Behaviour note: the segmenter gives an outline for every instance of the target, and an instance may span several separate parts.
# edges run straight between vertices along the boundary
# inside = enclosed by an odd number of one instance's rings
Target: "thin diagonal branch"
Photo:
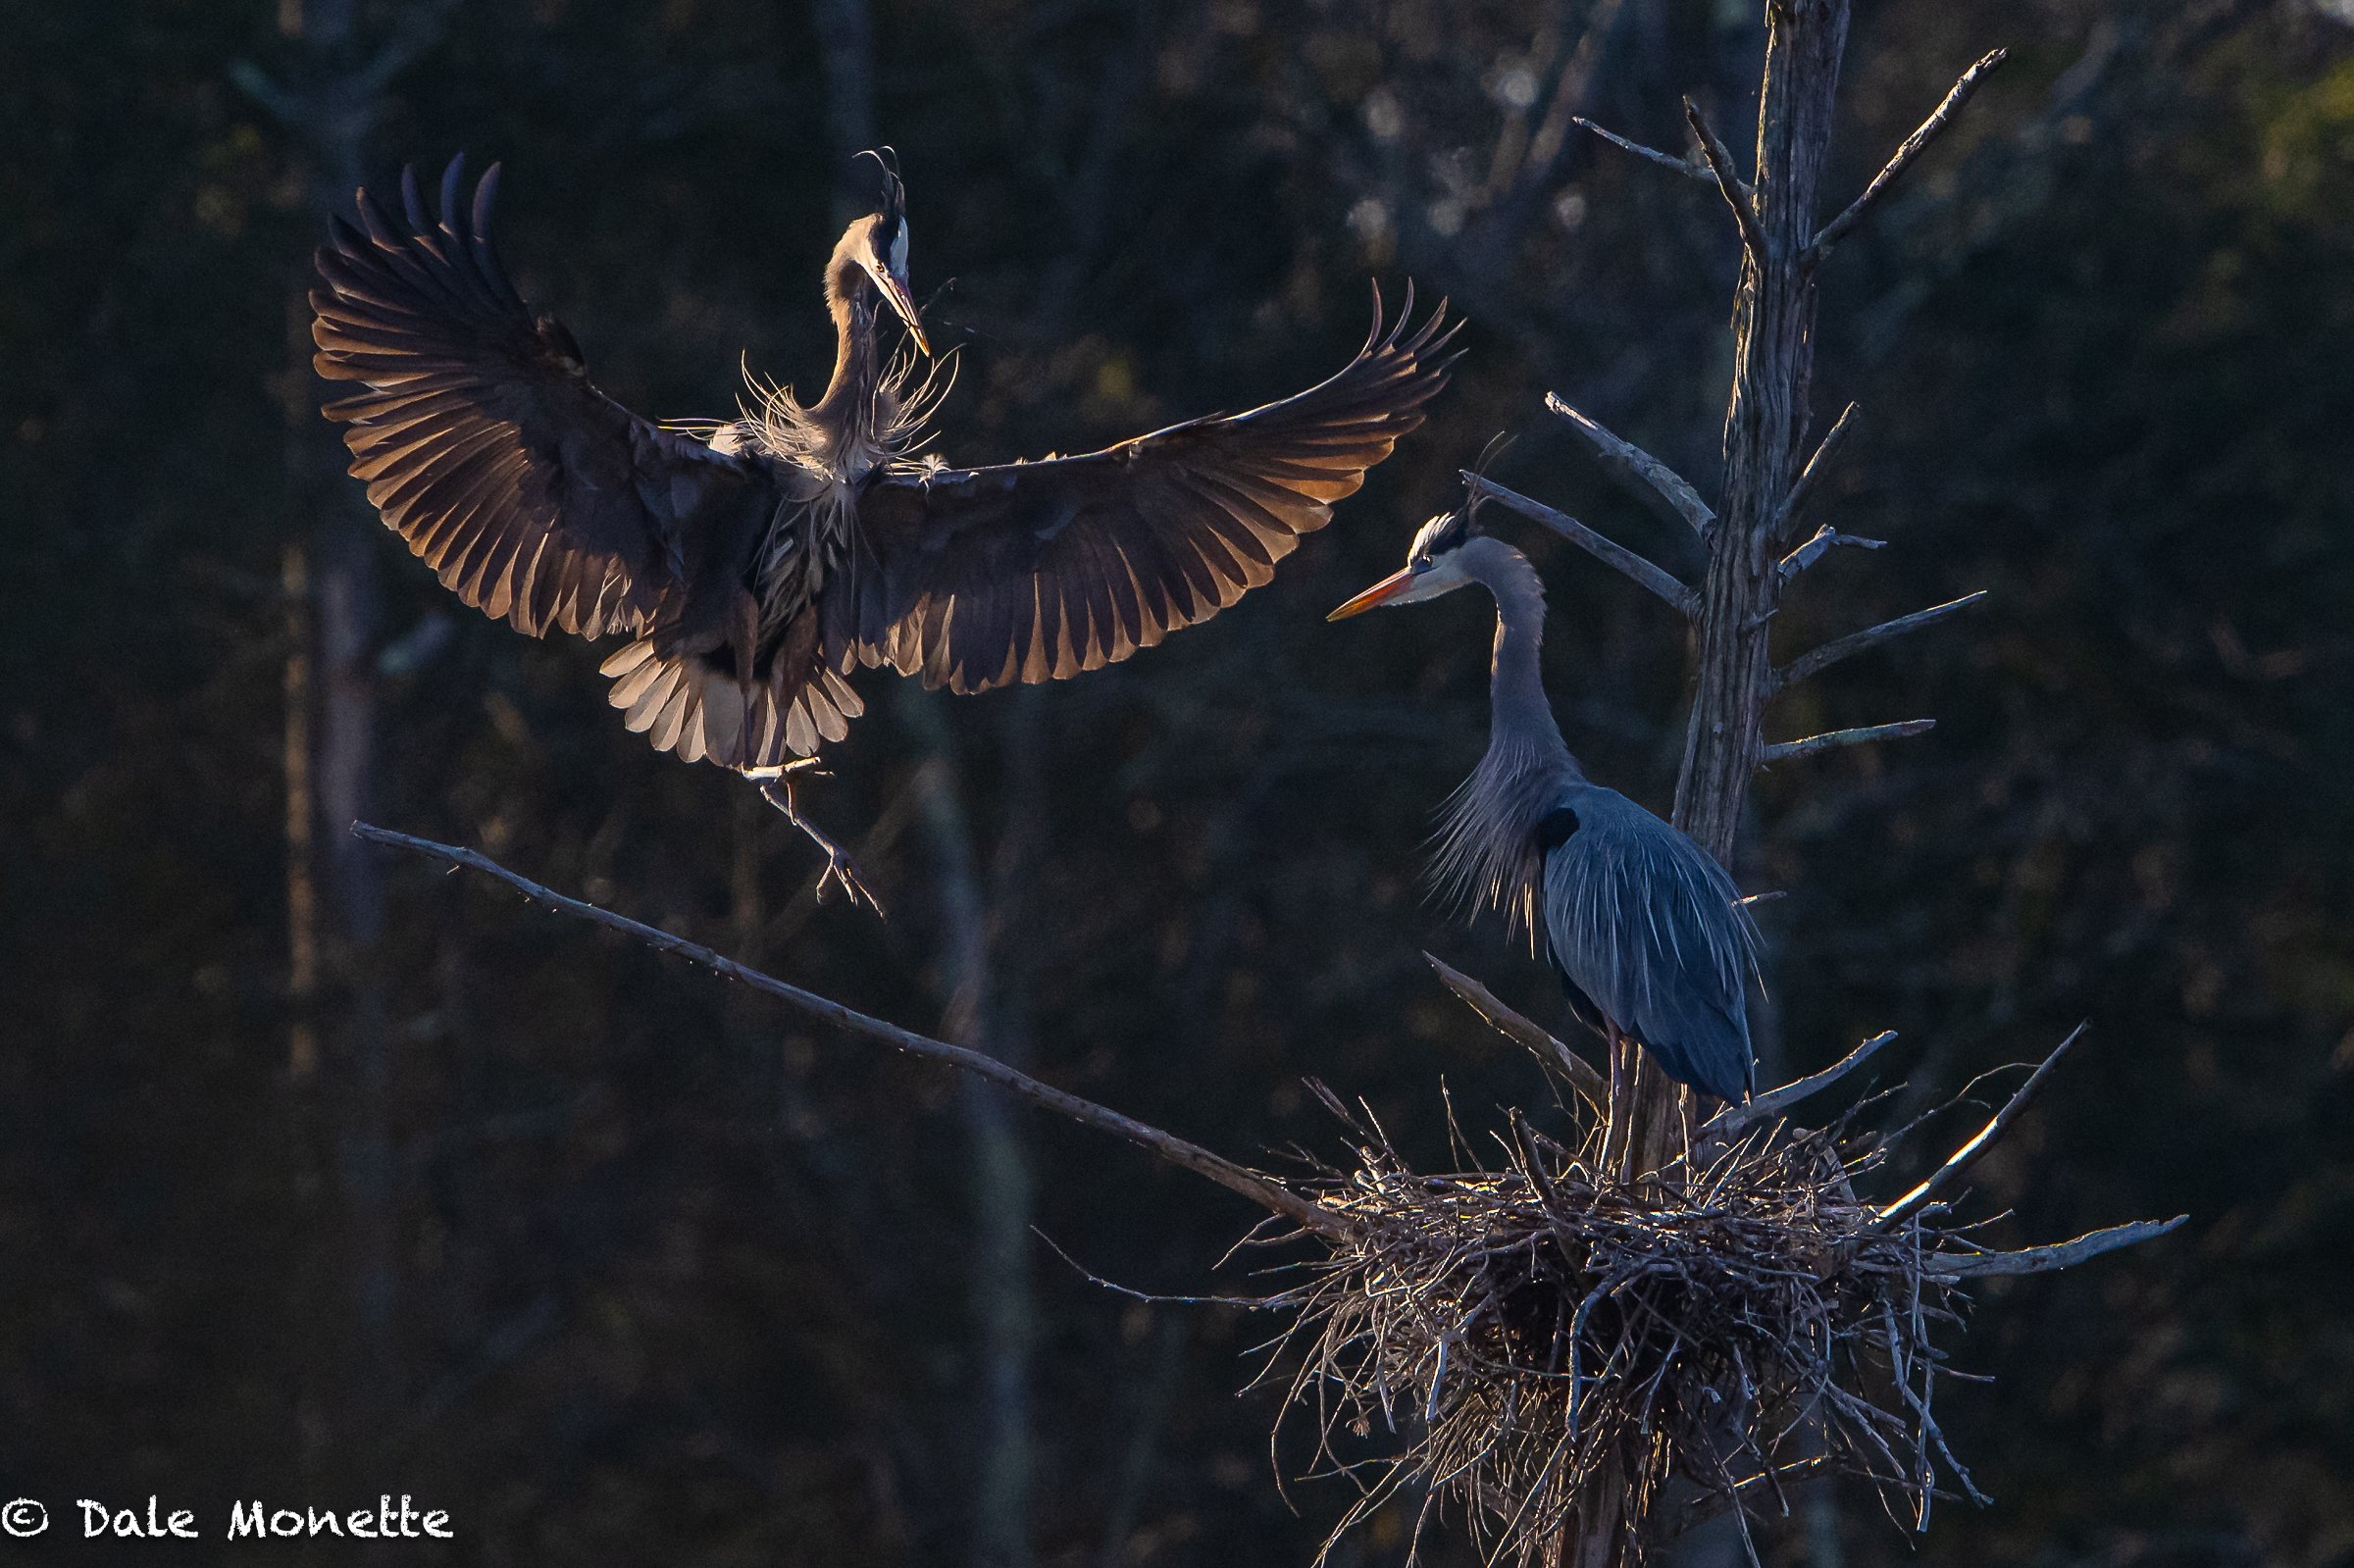
[[[1772,688],[1776,693],[1807,680],[1838,662],[1906,633],[1933,625],[1986,599],[1989,590],[1978,590],[1961,598],[1919,611],[1828,641],[1802,655],[1774,675]]]
[[[2001,1138],[2044,1085],[2062,1058],[2084,1035],[2086,1026],[2080,1024],[2053,1050],[1987,1124],[1917,1187],[1881,1210],[1878,1223],[1883,1227],[1900,1221],[1922,1208],[1942,1192],[1951,1189]]]
[[[1563,1074],[1572,1087],[1596,1109],[1607,1112],[1608,1087],[1599,1072],[1549,1032],[1502,1002],[1480,983],[1427,952],[1423,955],[1445,985],[1486,1023]]]
[[[1701,182],[1714,185],[1716,181],[1705,159],[1696,152],[1679,157],[1632,140],[1583,117],[1573,117],[1574,124],[1625,151]],[[1753,188],[1745,181],[1738,181],[1744,196],[1754,195]]]
[[[1684,100],[1684,112],[1718,187],[1734,213],[1746,248],[1753,259],[1763,262],[1768,253],[1768,243],[1758,219],[1753,193],[1743,184],[1736,172],[1732,154],[1701,113],[1696,102],[1688,96]]]
[[[1555,531],[1645,587],[1689,618],[1695,613],[1696,603],[1694,593],[1670,574],[1648,559],[1608,538],[1569,516],[1499,484],[1482,475],[1462,470],[1461,479],[1473,494],[1491,499]]]
[[[1934,1253],[1924,1260],[1924,1271],[1944,1279],[2021,1276],[2062,1270],[2094,1257],[2172,1233],[2187,1222],[2187,1214],[2164,1221],[2138,1221],[2094,1231],[2072,1240],[2006,1251],[1975,1253]]]
[[[1703,1133],[1729,1139],[1835,1084],[1870,1060],[1878,1051],[1898,1037],[1896,1031],[1885,1031],[1866,1040],[1832,1066],[1719,1112],[1702,1129]]]
[[[1909,737],[1927,733],[1935,727],[1934,719],[1919,719],[1877,726],[1851,729],[1821,733],[1796,740],[1766,744],[1759,752],[1760,767],[1816,755],[1822,752],[1888,739]]]
[[[1665,521],[1685,524],[1705,540],[1715,520],[1714,512],[1688,481],[1658,458],[1612,432],[1552,392],[1546,393],[1545,408],[1569,424],[1590,444],[1605,472]]]
[[[1872,550],[1884,548],[1887,541],[1841,533],[1828,524],[1822,526],[1805,542],[1792,551],[1777,564],[1777,575],[1784,585],[1788,583],[1835,546],[1844,545]]]
[[[1635,141],[1610,129],[1587,118],[1573,116],[1573,123],[1626,152],[1703,182],[1714,183],[1714,177],[1709,171],[1704,161],[1692,155],[1676,156]]]
[[[1327,1233],[1347,1232],[1350,1222],[1272,1181],[1183,1138],[1039,1081],[984,1053],[919,1035],[742,965],[707,947],[537,885],[470,848],[448,845],[355,821],[351,833],[366,841],[406,850],[494,878],[547,908],[614,930],[658,951],[682,957],[844,1030],[910,1054],[940,1062],[981,1078],[1058,1114],[1125,1139],[1176,1165],[1195,1172],[1309,1230]]]
[[[1954,116],[1969,102],[1986,77],[2006,61],[2008,50],[1999,48],[1987,54],[1966,71],[1930,116],[1908,137],[1856,200],[1820,230],[1804,255],[1809,266],[1818,263],[1859,226],[1918,157],[1940,134]]]
[[[1821,476],[1827,473],[1839,449],[1855,426],[1860,407],[1851,400],[1819,442],[1786,494],[1774,518],[1771,536],[1777,540],[1785,538],[1810,498]]]

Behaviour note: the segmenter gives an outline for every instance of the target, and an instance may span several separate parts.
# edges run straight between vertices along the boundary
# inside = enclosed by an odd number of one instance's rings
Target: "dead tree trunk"
[[[1697,677],[1673,821],[1721,861],[1730,861],[1761,744],[1762,720],[1772,685],[1766,634],[1781,583],[1776,570],[1813,379],[1817,286],[1810,245],[1848,20],[1848,0],[1781,0],[1769,6],[1752,195],[1741,191],[1725,150],[1689,105],[1687,111],[1740,221],[1744,254],[1734,305],[1735,365],[1724,435],[1725,480],[1699,603]]]
[[[1735,367],[1724,432],[1725,485],[1714,526],[1707,531],[1708,569],[1697,598],[1697,677],[1672,820],[1719,860],[1730,864],[1757,758],[1772,676],[1766,636],[1781,582],[1776,568],[1812,381],[1817,291],[1809,249],[1848,18],[1848,0],[1778,0],[1769,6],[1754,175],[1745,192],[1724,147],[1688,101],[1686,113],[1738,221],[1744,251],[1733,309]],[[1662,1169],[1686,1143],[1692,1099],[1629,1040],[1612,1041],[1611,1114],[1605,1148],[1626,1176]],[[1646,1456],[1630,1452],[1598,1480],[1563,1557],[1574,1568],[1613,1568],[1638,1549],[1647,1499],[1637,1493]]]
[[[1614,143],[1714,185],[1730,208],[1742,251],[1733,307],[1734,370],[1723,435],[1724,490],[1714,511],[1680,476],[1556,397],[1547,405],[1583,434],[1608,472],[1657,511],[1689,524],[1705,543],[1708,570],[1697,590],[1553,509],[1467,474],[1475,489],[1559,531],[1680,610],[1696,627],[1694,693],[1672,820],[1722,862],[1731,863],[1752,777],[1763,764],[1928,730],[1922,719],[1769,744],[1763,739],[1764,714],[1774,694],[1849,656],[1975,603],[1976,594],[1834,640],[1776,670],[1768,655],[1768,631],[1786,585],[1835,544],[1857,543],[1824,527],[1792,548],[1805,501],[1851,425],[1852,407],[1837,419],[1803,465],[1799,456],[1810,421],[1819,263],[1862,220],[2004,57],[1999,50],[1976,63],[1847,209],[1817,229],[1818,198],[1849,19],[1849,0],[1767,0],[1755,158],[1745,178],[1727,146],[1688,99],[1684,111],[1697,151],[1677,158],[1604,132]],[[1692,1100],[1629,1043],[1613,1041],[1604,1149],[1606,1164],[1626,1179],[1664,1168],[1685,1145],[1694,1120]],[[1629,1451],[1589,1490],[1578,1525],[1559,1552],[1574,1568],[1614,1568],[1642,1549],[1644,1456]]]

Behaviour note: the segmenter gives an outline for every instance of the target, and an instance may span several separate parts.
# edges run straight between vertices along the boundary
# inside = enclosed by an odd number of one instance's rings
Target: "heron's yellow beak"
[[[1393,601],[1407,590],[1418,575],[1409,567],[1383,579],[1330,612],[1327,618],[1328,622],[1335,622],[1352,617]]]
[[[920,351],[929,357],[931,351],[907,283],[886,269],[872,273],[882,294],[905,326]]]

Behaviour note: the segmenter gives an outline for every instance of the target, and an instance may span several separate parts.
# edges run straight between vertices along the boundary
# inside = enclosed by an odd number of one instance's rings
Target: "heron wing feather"
[[[1445,384],[1451,337],[1443,307],[1412,329],[1410,290],[1405,312],[1385,327],[1377,299],[1373,333],[1351,364],[1318,386],[1243,414],[1194,420],[1086,455],[973,469],[885,474],[860,499],[860,531],[877,569],[861,574],[855,623],[842,628],[838,659],[884,663],[958,692],[1068,677],[1120,660],[1216,613],[1272,577],[1276,563],[1330,518],[1332,503],[1357,490],[1365,473],[1421,422],[1423,405]]]
[[[1607,1023],[1649,1048],[1671,1077],[1725,1099],[1736,1099],[1750,1087],[1754,1058],[1747,1018],[1747,994],[1755,964],[1755,932],[1730,877],[1688,836],[1614,791],[1588,784],[1572,790],[1576,829],[1546,852],[1543,910],[1553,961],[1566,987]]]
[[[589,382],[571,334],[550,318],[534,319],[486,235],[499,171],[486,172],[470,205],[460,202],[461,164],[453,162],[442,183],[439,219],[431,218],[408,172],[397,218],[361,192],[358,228],[338,218],[317,259],[318,283],[310,293],[318,374],[364,389],[325,406],[326,417],[343,424],[351,467],[385,522],[462,601],[536,636],[553,629],[588,636],[644,630],[684,582],[705,541],[745,531],[715,527],[715,519],[775,504],[764,469],[635,416]]]

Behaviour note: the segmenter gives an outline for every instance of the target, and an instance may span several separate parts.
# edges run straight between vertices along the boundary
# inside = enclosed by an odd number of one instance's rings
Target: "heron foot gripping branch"
[[[1415,323],[1411,288],[1392,319],[1377,294],[1365,346],[1333,377],[1293,396],[1241,414],[1195,420],[1093,453],[964,469],[919,458],[951,378],[916,371],[931,349],[910,288],[906,193],[894,160],[877,153],[878,208],[845,228],[822,277],[837,351],[825,396],[807,406],[777,384],[751,378],[752,407],[736,420],[655,425],[597,390],[579,341],[555,317],[534,311],[508,277],[488,232],[500,176],[493,165],[467,199],[461,159],[446,169],[435,213],[410,172],[392,208],[362,191],[357,226],[336,219],[310,296],[318,375],[357,390],[327,405],[384,520],[462,601],[530,634],[629,635],[602,666],[612,705],[658,749],[776,781],[846,734],[865,703],[845,678],[856,666],[884,666],[959,693],[1069,678],[1118,662],[1215,613],[1257,584],[1421,422],[1454,358],[1444,304]],[[828,854],[821,884],[875,902],[847,854],[798,814],[789,782],[767,795]],[[883,335],[893,318],[907,330],[910,349],[889,353]]]
[[[879,918],[887,913],[854,859],[838,842],[798,810],[795,789],[796,776],[822,777],[814,768],[816,758],[802,758],[776,770],[750,775],[759,785],[763,797],[817,846],[828,862],[817,883],[817,897],[822,903],[837,883],[854,907],[863,901]]]

